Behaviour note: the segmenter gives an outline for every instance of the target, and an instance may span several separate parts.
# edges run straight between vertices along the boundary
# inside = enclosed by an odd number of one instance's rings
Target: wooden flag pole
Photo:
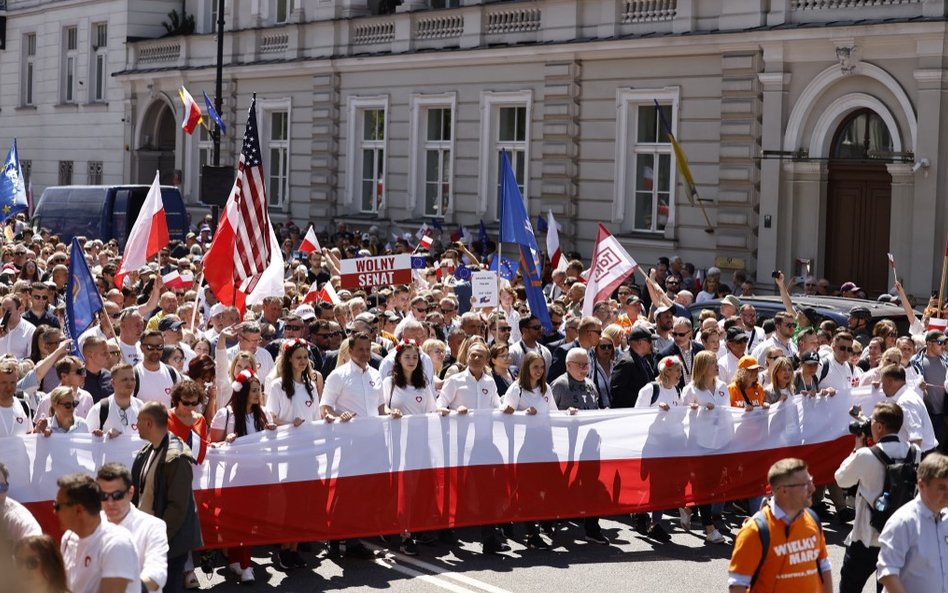
[[[704,229],[706,233],[710,234],[714,234],[714,229],[704,206],[700,197],[696,197],[696,201],[698,204],[708,226]]]
[[[938,308],[937,316],[942,319],[942,309],[944,302],[944,294],[946,279],[946,275],[948,275],[948,253],[947,251],[943,261],[943,266],[939,285]]]

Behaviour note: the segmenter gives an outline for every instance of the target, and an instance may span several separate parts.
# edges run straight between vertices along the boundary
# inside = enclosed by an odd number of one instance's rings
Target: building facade
[[[325,227],[339,220],[360,228],[385,222],[408,229],[436,216],[449,226],[496,225],[499,151],[507,149],[532,216],[552,210],[563,227],[560,242],[589,256],[600,221],[644,264],[675,253],[701,267],[743,268],[765,288],[775,268],[799,275],[808,260],[814,274],[881,292],[891,283],[885,252],[893,252],[909,293],[924,295],[937,284],[948,217],[943,191],[948,152],[941,154],[946,102],[946,3],[942,0],[548,0],[506,2],[413,0],[228,0],[225,5],[223,117],[229,129],[222,142],[222,163],[234,164],[251,96],[256,93],[272,218]],[[204,130],[187,137],[180,129],[179,86],[213,95],[217,41],[214,32],[217,0],[189,0],[183,4],[196,21],[194,34],[159,37],[165,14],[182,2],[152,2],[149,32],[138,2],[9,2],[7,48],[0,58],[0,72],[19,72],[0,93],[0,129],[19,136],[24,159],[37,128],[34,187],[52,185],[61,159],[90,170],[102,161],[105,181],[149,182],[158,168],[165,180],[179,183],[187,200],[198,205],[201,163],[210,161],[211,139]],[[64,61],[74,50],[79,73],[94,72],[98,6],[114,18],[109,22],[107,106],[62,104]],[[24,102],[24,76],[32,29],[44,49],[34,54],[46,85],[31,105]],[[700,206],[683,189],[663,120],[679,140],[695,177]],[[47,3],[47,13],[82,13],[39,28],[29,19]],[[75,51],[67,28],[77,28]]]

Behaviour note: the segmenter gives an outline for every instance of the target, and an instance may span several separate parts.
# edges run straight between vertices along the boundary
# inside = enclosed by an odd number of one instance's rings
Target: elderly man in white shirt
[[[102,514],[109,522],[124,528],[130,533],[138,554],[141,583],[146,591],[156,591],[164,587],[169,577],[167,559],[169,546],[165,522],[136,508],[132,503],[134,488],[131,475],[127,467],[119,463],[111,462],[101,467],[97,473],[96,480],[101,492],[102,499]],[[183,575],[169,575],[180,580]]]
[[[868,578],[874,573],[879,552],[878,531],[870,524],[871,506],[882,495],[885,483],[885,466],[875,453],[876,448],[891,460],[909,460],[917,464],[920,456],[919,448],[899,439],[898,435],[903,423],[903,414],[901,409],[893,400],[876,403],[871,416],[872,439],[878,444],[871,448],[866,445],[866,438],[860,435],[855,437],[855,448],[835,472],[836,483],[843,488],[858,487],[855,503],[855,516],[852,530],[847,538],[847,548],[841,570],[839,592],[844,593],[861,593]]]
[[[877,566],[877,576],[888,593],[931,593],[948,591],[948,507],[948,457],[934,452],[927,456],[918,467],[918,493],[915,499],[898,509],[888,520],[879,537],[880,550]]]

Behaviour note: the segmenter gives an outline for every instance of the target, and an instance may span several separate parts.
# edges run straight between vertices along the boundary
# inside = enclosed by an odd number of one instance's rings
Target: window
[[[34,105],[34,88],[35,68],[36,46],[36,33],[29,33],[24,36],[23,47],[24,45],[23,76],[21,103],[28,106]]]
[[[444,217],[453,211],[454,129],[454,116],[456,101],[455,92],[433,95],[413,95],[411,99],[411,122],[410,141],[411,167],[409,171],[409,209],[416,214],[428,217]],[[415,195],[421,197],[420,203],[416,203]]]
[[[77,54],[78,42],[78,32],[76,27],[68,27],[64,29],[64,44],[62,90],[62,101],[66,103],[72,103],[76,101],[76,72],[78,56]]]
[[[385,186],[387,121],[388,97],[371,98],[349,97],[349,131],[347,163],[349,173],[348,178],[347,198],[356,211],[366,213],[378,213],[385,205],[386,190]]]
[[[89,185],[102,185],[103,161],[89,161],[88,164],[87,180]]]
[[[281,24],[285,23],[289,20],[289,16],[293,10],[293,0],[276,0],[275,24]]]
[[[207,12],[207,24],[205,28],[205,33],[216,33],[218,25],[217,23],[218,17],[219,0],[207,0],[208,9]]]
[[[517,184],[525,201],[529,194],[529,152],[530,122],[532,110],[532,94],[529,90],[520,92],[500,93],[486,92],[482,94],[482,112],[487,115],[482,121],[481,186],[481,210],[489,217],[498,217],[500,208],[501,155],[503,149],[507,151]]]
[[[73,177],[73,161],[59,161],[59,166],[58,185],[71,185]]]
[[[618,94],[618,120],[614,221],[622,223],[622,230],[628,232],[643,232],[667,235],[671,233],[674,210],[675,163],[670,142],[663,121],[674,130],[677,122],[678,89],[641,90],[643,91],[620,90]]]
[[[268,192],[269,206],[274,207],[279,207],[286,203],[288,190],[289,132],[289,116],[288,111],[270,111],[269,116],[269,124],[268,147],[269,162],[266,171],[268,179],[267,188]]]
[[[106,23],[100,23],[93,26],[94,37],[92,46],[93,54],[92,65],[93,69],[91,78],[93,82],[91,90],[91,100],[94,102],[106,100],[107,72],[107,59],[108,27]]]

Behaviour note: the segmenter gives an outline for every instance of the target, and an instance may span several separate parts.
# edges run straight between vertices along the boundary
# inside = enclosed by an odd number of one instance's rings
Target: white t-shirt
[[[720,380],[715,380],[715,386],[710,390],[706,390],[698,389],[694,382],[688,383],[682,391],[681,402],[686,405],[696,403],[703,406],[711,404],[717,407],[721,406],[725,407],[730,405],[730,399],[726,384]]]
[[[531,407],[535,408],[538,414],[549,414],[550,412],[558,410],[558,408],[549,385],[546,385],[546,389],[541,391],[538,386],[531,390],[526,390],[521,387],[519,382],[514,381],[507,390],[502,399],[502,407],[510,406],[516,411],[524,411]]]
[[[657,383],[659,390],[658,396],[653,404],[652,397],[655,382],[650,382],[640,389],[634,408],[647,408],[656,407],[663,402],[671,406],[677,406],[681,404],[681,401],[677,387],[674,385],[670,388],[666,388],[659,383]]]
[[[225,406],[217,411],[211,422],[211,429],[223,430],[224,436],[235,432],[235,415],[230,406]],[[246,433],[248,435],[258,432],[254,423],[254,416],[251,414],[247,414],[245,419]],[[268,423],[271,422],[271,417],[268,411],[264,410]]]
[[[397,351],[393,348],[384,359],[380,362],[378,372],[383,379],[391,376]],[[426,353],[419,351],[419,358],[426,379],[429,385],[434,383],[434,375],[433,364],[430,358]]]
[[[384,403],[382,388],[382,381],[378,371],[367,364],[364,371],[354,361],[349,361],[328,375],[325,380],[321,405],[328,405],[340,413],[348,411],[359,416],[377,416],[379,407]]]
[[[420,389],[409,385],[403,388],[392,385],[392,377],[388,377],[383,380],[382,389],[384,399],[390,409],[399,409],[403,415],[410,415],[431,413],[437,411],[436,398],[433,387],[430,383],[424,388]]]
[[[7,496],[4,503],[0,507],[0,533],[10,537],[12,542],[16,542],[24,537],[43,534],[41,528],[36,520],[29,511],[23,505]]]
[[[12,354],[19,360],[27,359],[30,353],[32,337],[35,331],[35,326],[22,318],[15,328],[9,330],[9,332],[0,339],[0,352]]]
[[[8,407],[0,406],[0,437],[19,435],[25,435],[32,431],[33,426],[25,409],[24,408],[22,402],[14,396],[12,406]]]
[[[140,593],[141,587],[139,572],[139,561],[134,542],[127,530],[103,520],[98,528],[89,536],[81,539],[72,531],[68,531],[62,536],[61,547],[69,589],[73,593],[99,593],[101,578],[121,578],[129,580],[124,593]]]
[[[162,403],[169,408],[171,407],[171,392],[174,386],[173,376],[169,367],[164,363],[159,363],[159,371],[150,371],[145,368],[141,362],[134,367],[139,379],[139,384],[137,397],[144,402],[157,401]]]
[[[139,559],[140,576],[142,580],[149,579],[158,585],[159,589],[164,587],[167,581],[167,556],[169,548],[167,533],[167,527],[164,521],[139,510],[135,506],[131,506],[129,511],[123,519],[117,525],[125,529],[131,534]],[[103,522],[108,520],[104,512],[101,515]]]
[[[86,422],[89,427],[90,432],[99,429],[106,433],[113,429],[121,433],[135,434],[137,430],[137,415],[144,402],[136,397],[131,397],[129,406],[123,410],[115,401],[114,396],[109,396],[94,405],[86,416]],[[103,405],[108,406],[108,415],[104,424],[100,426],[100,409]]]
[[[143,355],[140,347],[137,341],[135,344],[129,345],[120,340],[118,340],[119,347],[124,361],[129,364],[134,366],[140,363],[143,359]]]
[[[847,360],[843,363],[839,363],[831,356],[820,363],[816,375],[821,389],[831,387],[835,389],[839,393],[848,393],[857,381],[858,376],[856,367]],[[824,364],[828,365],[825,378],[818,380],[825,373],[823,368]]]
[[[312,386],[312,396],[309,395],[304,384],[294,381],[294,394],[292,398],[287,397],[283,389],[281,379],[275,379],[269,389],[265,408],[270,414],[277,425],[291,424],[297,417],[307,421],[320,420],[319,407],[319,401],[315,385]]]

